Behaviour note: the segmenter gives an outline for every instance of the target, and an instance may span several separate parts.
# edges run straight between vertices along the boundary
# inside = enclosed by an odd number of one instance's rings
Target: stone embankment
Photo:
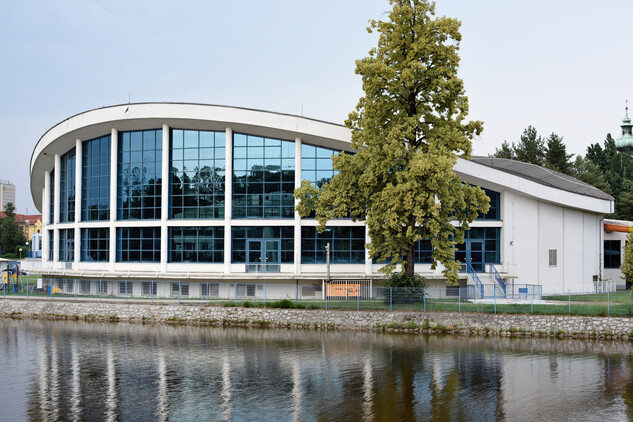
[[[153,323],[228,326],[273,327],[397,332],[402,333],[443,333],[469,335],[597,338],[606,339],[633,340],[633,318],[623,317],[597,317],[546,315],[517,315],[437,312],[373,311],[355,311],[259,308],[210,307],[186,305],[136,304],[105,302],[85,302],[8,299],[1,299],[0,304],[0,317],[142,323]]]

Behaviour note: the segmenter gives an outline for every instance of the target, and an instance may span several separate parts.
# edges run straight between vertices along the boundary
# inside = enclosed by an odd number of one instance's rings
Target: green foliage
[[[460,22],[453,18],[435,17],[435,5],[424,0],[389,0],[393,7],[388,21],[371,21],[368,32],[378,31],[379,37],[378,46],[370,50],[369,56],[356,62],[356,72],[362,79],[364,94],[346,122],[352,133],[352,146],[358,153],[351,155],[342,153],[333,157],[334,167],[339,173],[319,189],[306,181],[294,194],[300,201],[296,209],[304,217],[314,210],[322,232],[329,219],[351,216],[354,221],[365,221],[371,242],[368,246],[370,257],[386,264],[383,271],[388,273],[399,269],[413,275],[415,244],[420,239],[430,239],[433,247],[433,269],[440,261],[445,267],[444,274],[450,284],[456,283],[460,266],[453,258],[455,244],[463,242],[464,232],[478,215],[488,210],[488,199],[480,188],[464,184],[453,171],[459,153],[468,160],[472,149],[471,138],[482,131],[482,122],[466,121],[468,102],[461,79],[457,75],[459,62]]]
[[[5,207],[5,217],[0,220],[0,248],[4,254],[14,254],[18,255],[18,248],[23,247],[23,257],[27,248],[25,246],[26,238],[15,221],[14,222],[15,214],[15,209],[12,203],[10,201]]]
[[[295,306],[293,302],[287,299],[277,301],[268,303],[266,307],[275,308],[294,308]]]
[[[565,174],[570,174],[570,160],[573,154],[567,154],[566,150],[566,146],[563,142],[563,138],[554,133],[551,133],[547,140],[547,144],[545,156],[545,166],[552,169]]]
[[[539,136],[536,130],[533,126],[528,126],[521,136],[520,141],[516,146],[513,144],[516,159],[523,162],[534,164],[541,166],[545,163],[545,145],[541,136]]]
[[[625,280],[627,285],[633,285],[633,233],[628,233],[624,248],[624,255],[622,260],[620,269],[621,269],[623,276],[622,278]]]
[[[415,273],[414,274],[400,273],[396,272],[391,274],[383,283],[385,287],[427,287],[428,283],[426,279],[420,275]]]
[[[577,156],[575,160],[570,165],[570,169],[569,174],[574,177],[599,189],[607,193],[610,193],[610,189],[606,182],[604,175],[600,167],[590,160],[581,156]]]
[[[514,151],[514,144],[510,145],[507,141],[503,141],[502,145],[500,149],[495,149],[495,153],[491,155],[493,156],[491,157],[499,158],[512,159],[516,159],[516,155]]]

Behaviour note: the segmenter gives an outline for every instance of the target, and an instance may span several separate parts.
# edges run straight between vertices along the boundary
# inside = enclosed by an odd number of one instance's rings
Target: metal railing
[[[504,279],[501,277],[496,268],[493,264],[489,264],[489,273],[492,278],[499,286],[503,291],[504,297],[506,294],[506,285]]]
[[[480,279],[479,277],[470,263],[467,263],[467,274],[479,290],[482,297],[485,297],[484,292],[483,284]]]

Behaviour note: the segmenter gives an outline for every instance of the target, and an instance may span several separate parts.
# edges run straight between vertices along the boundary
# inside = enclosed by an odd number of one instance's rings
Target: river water
[[[207,328],[19,320],[0,320],[0,421],[109,420],[138,421],[157,420],[190,421],[216,420],[252,421],[416,421],[421,420],[444,421],[623,421],[633,419],[633,346],[624,342],[405,335],[298,330]]]

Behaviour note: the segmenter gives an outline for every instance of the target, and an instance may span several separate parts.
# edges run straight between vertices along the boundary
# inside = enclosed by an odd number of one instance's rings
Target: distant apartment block
[[[11,202],[15,207],[16,203],[16,195],[15,186],[10,181],[6,180],[0,180],[0,203],[3,211],[4,211],[7,203]]]

